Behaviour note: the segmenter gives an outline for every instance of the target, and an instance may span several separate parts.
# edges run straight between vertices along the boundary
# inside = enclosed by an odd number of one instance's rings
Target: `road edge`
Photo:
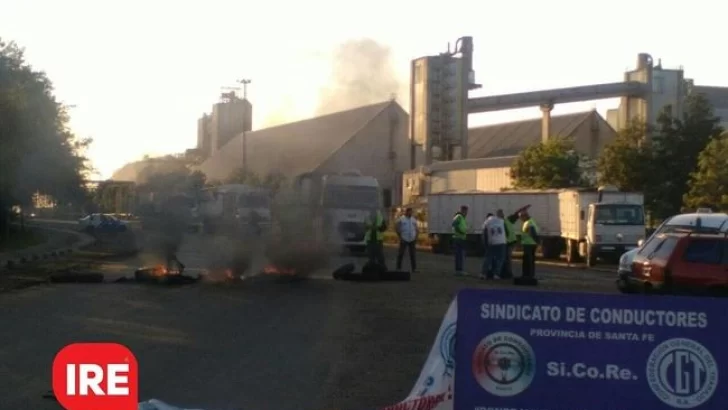
[[[65,255],[77,251],[82,248],[90,245],[96,242],[95,238],[87,234],[75,230],[54,228],[36,225],[28,225],[34,229],[64,233],[76,236],[77,240],[72,244],[67,246],[63,246],[51,249],[41,249],[34,251],[30,248],[20,251],[23,255],[0,259],[0,272],[31,262],[50,259]]]

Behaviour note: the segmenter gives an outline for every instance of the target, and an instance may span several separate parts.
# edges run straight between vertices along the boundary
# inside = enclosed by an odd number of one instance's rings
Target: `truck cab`
[[[334,246],[340,246],[357,250],[363,249],[366,245],[365,238],[367,221],[373,211],[379,211],[383,210],[382,193],[376,177],[364,176],[354,170],[346,173],[321,175],[307,174],[297,180],[301,196],[312,206],[315,233],[318,238]]]
[[[267,189],[241,184],[227,184],[205,190],[202,195],[198,212],[203,224],[203,229],[208,232],[212,232],[221,227],[234,227],[242,229],[249,228],[263,228],[270,224],[271,214],[271,204],[270,193]]]
[[[587,264],[594,265],[594,258],[601,256],[614,256],[615,260],[624,252],[637,248],[639,241],[643,240],[645,235],[645,226],[644,209],[642,204],[623,202],[604,202],[590,204],[588,208],[587,238],[585,245],[589,247],[584,253],[587,258]]]
[[[589,267],[595,265],[599,257],[606,257],[616,259],[624,252],[638,247],[639,241],[644,239],[645,233],[644,198],[643,193],[622,192],[614,187],[600,187],[597,191],[580,189],[566,190],[559,194],[561,227],[561,235],[566,243],[567,260],[571,263],[583,258]]]

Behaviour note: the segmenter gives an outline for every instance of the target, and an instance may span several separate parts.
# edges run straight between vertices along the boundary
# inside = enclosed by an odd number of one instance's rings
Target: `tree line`
[[[7,240],[11,234],[11,226],[15,219],[22,214],[19,210],[31,206],[34,193],[40,193],[52,196],[58,204],[79,204],[86,200],[84,176],[90,169],[89,163],[83,152],[92,140],[77,138],[68,127],[69,118],[67,108],[54,97],[52,84],[44,72],[34,69],[25,59],[23,49],[13,42],[6,42],[0,39],[0,162],[2,169],[0,173],[0,240]]]
[[[705,207],[728,212],[728,134],[720,125],[720,118],[716,116],[709,101],[703,95],[692,95],[686,98],[684,111],[675,116],[671,113],[671,107],[665,107],[653,125],[635,119],[617,133],[616,138],[607,145],[596,159],[592,160],[577,152],[572,138],[555,137],[523,151],[512,166],[510,172],[516,188],[543,189],[554,188],[593,187],[597,185],[612,185],[624,191],[644,192],[645,198],[645,207],[651,218],[658,221],[680,212]]]

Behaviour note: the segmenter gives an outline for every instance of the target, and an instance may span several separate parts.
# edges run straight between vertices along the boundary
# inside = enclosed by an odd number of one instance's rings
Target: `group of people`
[[[488,213],[482,227],[482,238],[485,251],[485,255],[480,274],[481,279],[493,279],[497,277],[504,279],[513,278],[512,263],[512,253],[515,246],[520,243],[523,250],[522,278],[535,278],[535,257],[539,236],[539,227],[527,211],[527,206],[506,217],[502,209],[497,210],[495,214]],[[452,222],[456,275],[465,275],[464,266],[468,228],[467,223],[468,206],[462,206],[455,215]],[[515,227],[515,222],[520,219],[523,223],[519,232]]]
[[[539,227],[526,210],[531,206],[525,206],[507,217],[500,208],[494,214],[488,213],[482,227],[482,240],[486,251],[480,274],[481,279],[513,278],[512,255],[514,247],[520,244],[523,251],[522,278],[535,278],[536,249],[539,241]],[[401,270],[404,254],[409,253],[410,268],[411,272],[416,272],[416,247],[419,230],[412,208],[407,208],[404,214],[395,221],[395,231],[399,239],[399,248],[396,263],[396,270]],[[460,276],[465,275],[464,264],[467,245],[468,225],[467,221],[468,207],[462,206],[452,219],[452,227],[455,262],[455,275]],[[386,269],[383,247],[384,232],[387,228],[386,220],[380,212],[374,212],[367,225],[367,232],[365,238],[368,248],[370,261],[379,264]],[[522,222],[521,229],[516,229],[515,224],[519,218]]]
[[[399,239],[399,248],[397,257],[396,268],[397,272],[401,270],[405,252],[409,254],[410,271],[416,272],[416,247],[419,231],[416,218],[414,217],[412,208],[407,208],[404,214],[396,220],[395,229]],[[367,245],[369,256],[369,260],[374,263],[378,264],[386,269],[386,264],[383,249],[383,239],[387,226],[386,221],[381,213],[377,211],[370,218],[367,224],[365,238]]]

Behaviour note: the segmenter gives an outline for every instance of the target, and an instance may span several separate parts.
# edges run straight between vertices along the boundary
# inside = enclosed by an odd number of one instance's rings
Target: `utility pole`
[[[244,124],[242,136],[242,164],[243,172],[247,174],[247,138],[246,131],[249,124]],[[241,79],[237,81],[237,82],[243,85],[243,101],[247,103],[247,86],[251,83],[251,79]],[[248,115],[247,111],[244,116],[244,122]]]

